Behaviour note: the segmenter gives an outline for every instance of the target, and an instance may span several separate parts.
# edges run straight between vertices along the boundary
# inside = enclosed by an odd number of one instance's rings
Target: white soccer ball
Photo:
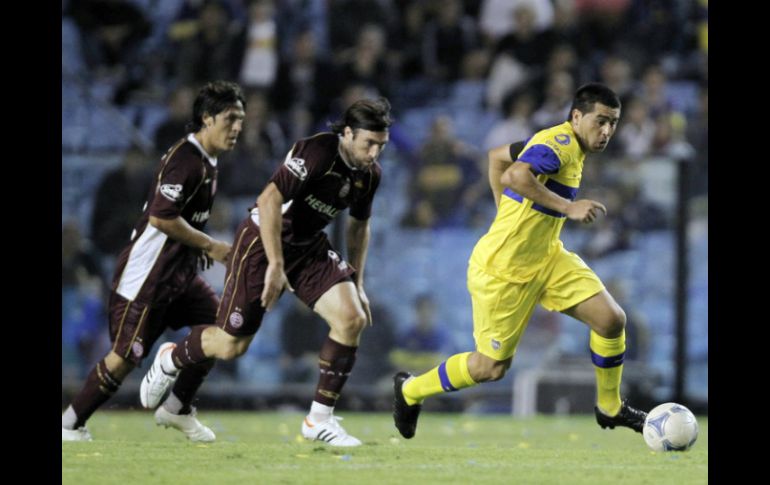
[[[689,409],[677,403],[669,402],[657,406],[649,412],[644,422],[643,435],[646,443],[653,451],[685,451],[691,448],[697,439],[699,431],[697,420]]]

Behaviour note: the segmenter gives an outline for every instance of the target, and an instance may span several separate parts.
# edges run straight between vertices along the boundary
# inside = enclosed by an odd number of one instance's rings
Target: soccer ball
[[[685,451],[692,447],[698,436],[699,428],[695,417],[689,409],[677,403],[669,402],[657,406],[649,412],[645,420],[643,430],[644,440],[653,451]]]

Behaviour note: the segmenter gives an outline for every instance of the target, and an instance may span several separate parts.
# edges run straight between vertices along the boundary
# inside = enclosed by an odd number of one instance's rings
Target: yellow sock
[[[477,384],[471,377],[468,368],[468,359],[472,352],[467,352],[453,355],[436,367],[404,384],[403,393],[407,404],[412,405],[420,403],[427,397],[444,392],[450,392],[473,386]]]
[[[595,369],[597,385],[597,404],[601,411],[610,416],[616,415],[621,409],[620,389],[625,351],[625,331],[617,338],[608,339],[600,336],[591,330],[590,335],[590,344],[591,356]]]

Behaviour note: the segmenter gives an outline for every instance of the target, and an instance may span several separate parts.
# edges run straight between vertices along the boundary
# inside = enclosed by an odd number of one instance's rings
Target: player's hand
[[[373,326],[373,321],[370,307],[370,303],[365,291],[363,287],[357,287],[359,298],[367,317],[367,322],[369,326]]]
[[[272,264],[268,264],[264,281],[264,288],[261,297],[261,306],[267,309],[265,311],[270,311],[280,296],[284,288],[287,288],[289,291],[294,292],[282,267]]]
[[[583,199],[572,202],[568,207],[566,215],[569,219],[586,223],[590,223],[594,222],[599,213],[607,214],[607,209],[603,204],[589,199]]]
[[[206,252],[207,256],[223,264],[226,264],[231,250],[231,245],[225,242],[217,240],[212,240],[212,245],[210,249]]]

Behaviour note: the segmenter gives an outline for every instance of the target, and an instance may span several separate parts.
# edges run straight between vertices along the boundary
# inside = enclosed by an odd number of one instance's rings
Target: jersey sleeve
[[[268,182],[274,182],[281,193],[285,201],[294,199],[310,181],[323,175],[324,163],[324,158],[318,149],[306,141],[302,141],[295,144],[286,156],[283,162],[273,174]]]
[[[529,139],[525,140],[516,142],[509,145],[509,152],[512,160],[515,161],[517,160],[523,149],[526,145],[528,143]]]
[[[518,160],[528,163],[531,165],[535,173],[542,174],[554,174],[558,172],[562,165],[562,160],[552,148],[545,144],[533,144],[518,156]]]
[[[204,173],[199,161],[185,152],[181,150],[175,152],[161,170],[153,199],[149,208],[149,215],[162,219],[174,219],[180,216],[186,203],[201,184]]]
[[[360,220],[366,220],[370,218],[372,210],[374,195],[379,185],[381,177],[381,168],[379,163],[375,163],[372,168],[370,183],[370,189],[359,199],[351,203],[349,213],[351,217]]]

